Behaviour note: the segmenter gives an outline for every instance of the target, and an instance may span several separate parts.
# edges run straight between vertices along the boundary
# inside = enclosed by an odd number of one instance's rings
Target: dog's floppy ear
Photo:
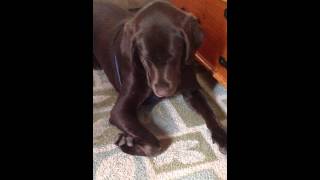
[[[131,21],[128,21],[128,22],[124,24],[123,31],[123,33],[120,44],[121,53],[123,54],[130,59],[131,62],[133,62],[134,50],[134,43],[135,39],[134,34],[135,36],[134,28]]]
[[[191,64],[192,60],[193,57],[196,51],[201,45],[203,41],[203,37],[204,35],[199,23],[199,22],[195,17],[191,15],[187,15],[185,22],[182,25],[182,33],[184,37],[185,43],[185,53],[186,51],[185,58],[185,63],[187,64]]]

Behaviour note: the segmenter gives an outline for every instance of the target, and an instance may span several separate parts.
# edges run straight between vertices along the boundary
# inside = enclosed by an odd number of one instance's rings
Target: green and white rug
[[[181,95],[175,97],[161,102],[154,108],[150,115],[142,114],[140,116],[141,121],[160,139],[167,141],[171,140],[171,144],[165,152],[155,158],[137,157],[131,156],[123,153],[114,143],[118,135],[119,130],[109,124],[108,120],[110,111],[116,100],[117,93],[113,88],[102,71],[93,71],[94,82],[93,93],[93,129],[93,180],[165,180],[169,179],[182,180],[223,180],[227,179],[227,160],[226,156],[220,153],[216,144],[212,144],[212,139],[203,119],[189,108]],[[222,124],[226,127],[227,111],[227,93],[225,89],[219,85],[213,85],[199,75],[198,79],[203,88],[209,102]]]

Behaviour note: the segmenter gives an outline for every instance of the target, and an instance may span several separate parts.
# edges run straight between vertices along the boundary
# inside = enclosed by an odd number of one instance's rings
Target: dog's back
[[[119,45],[112,44],[114,39],[121,28],[121,24],[131,15],[128,11],[117,6],[111,3],[94,2],[93,5],[93,51],[95,58],[98,63],[105,71],[110,81],[114,86],[116,83],[114,75],[115,74],[114,69],[112,66],[112,61],[113,53],[116,51],[113,49]]]
[[[128,17],[128,11],[125,10],[111,3],[94,2],[93,5],[93,26],[94,34],[101,32],[102,30],[105,34],[106,30],[110,29],[116,25],[118,24],[118,22]]]
[[[102,3],[97,2],[93,3],[93,32],[95,37],[94,41],[101,39],[96,36],[100,36],[104,37],[107,35],[109,36],[110,34],[118,24],[129,16],[129,12],[121,8],[110,3]]]

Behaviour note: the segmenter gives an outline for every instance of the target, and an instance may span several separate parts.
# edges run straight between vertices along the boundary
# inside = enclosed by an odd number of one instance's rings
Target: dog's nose
[[[171,85],[165,82],[160,82],[162,83],[157,83],[155,86],[155,91],[154,93],[159,97],[164,97],[172,95],[173,91],[172,93],[172,88],[169,86]]]
[[[165,82],[157,82],[159,83],[155,84],[155,86],[158,90],[158,88],[161,89],[159,88],[164,89],[169,89],[170,85],[169,83]]]

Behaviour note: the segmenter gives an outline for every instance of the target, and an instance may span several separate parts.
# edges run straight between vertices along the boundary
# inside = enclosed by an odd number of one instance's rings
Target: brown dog
[[[207,126],[211,130],[213,140],[226,150],[227,146],[227,139],[226,132],[222,129],[217,121],[213,112],[208,105],[205,99],[199,91],[200,86],[197,81],[191,64],[195,51],[200,47],[203,38],[203,34],[195,17],[177,8],[166,2],[160,1],[155,1],[147,5],[134,14],[115,6],[111,4],[94,3],[93,32],[94,40],[93,44],[94,64],[95,68],[102,68],[112,84],[119,93],[117,101],[111,112],[110,123],[116,126],[123,132],[116,143],[120,147],[123,152],[134,155],[149,156],[157,155],[161,149],[158,139],[138,122],[137,112],[145,101],[151,97],[156,97],[158,101],[164,98],[169,97],[177,93],[182,93],[185,99],[206,121]]]

